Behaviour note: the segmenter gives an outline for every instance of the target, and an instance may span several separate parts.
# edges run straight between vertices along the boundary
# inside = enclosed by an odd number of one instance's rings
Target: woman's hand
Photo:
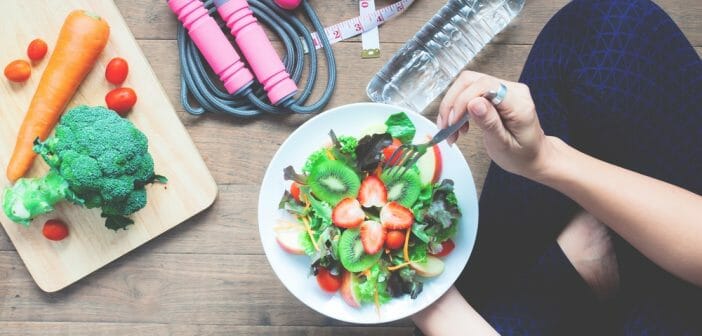
[[[471,122],[483,130],[484,143],[490,157],[505,170],[528,177],[539,174],[546,164],[550,145],[539,123],[529,89],[525,84],[505,81],[480,73],[469,71],[463,71],[447,92],[441,103],[437,123],[440,128],[444,128],[456,122],[466,113],[470,114]],[[507,92],[503,101],[497,107],[481,96],[489,91],[498,89],[500,82],[507,86]],[[458,137],[458,133],[448,139],[449,143],[455,142]],[[467,132],[467,127],[463,126],[462,133]]]

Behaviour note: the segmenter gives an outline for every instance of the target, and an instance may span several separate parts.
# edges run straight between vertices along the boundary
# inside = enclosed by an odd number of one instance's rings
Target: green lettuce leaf
[[[380,305],[386,303],[392,298],[388,292],[387,287],[390,275],[390,273],[385,267],[381,267],[380,264],[376,264],[371,268],[368,277],[361,275],[359,281],[357,281],[355,290],[361,303],[375,303],[375,292],[377,287]]]
[[[387,127],[387,132],[393,137],[398,139],[404,143],[410,143],[414,138],[416,131],[415,126],[409,118],[404,112],[400,112],[392,115],[387,119],[385,123]]]

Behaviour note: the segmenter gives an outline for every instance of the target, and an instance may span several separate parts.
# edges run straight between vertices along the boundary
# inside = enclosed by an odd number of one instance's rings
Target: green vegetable
[[[416,203],[413,209],[418,222],[413,226],[412,231],[415,236],[422,241],[429,244],[430,247],[440,243],[454,236],[458,228],[458,223],[461,213],[455,194],[452,180],[447,179],[433,186],[431,199]]]
[[[358,141],[356,138],[349,136],[345,136],[343,135],[338,137],[338,140],[341,145],[340,151],[344,154],[348,155],[352,155],[355,159],[355,150],[358,145]]]
[[[382,133],[380,134],[374,134],[365,136],[358,141],[358,145],[355,150],[356,160],[355,166],[362,172],[370,172],[376,169],[383,157],[382,153],[384,149],[392,143],[392,137],[387,133]]]
[[[377,288],[379,298],[379,303],[382,304],[387,303],[391,298],[391,297],[387,289],[390,272],[385,268],[377,264],[370,268],[369,274],[367,277],[362,275],[357,283],[356,281],[356,292],[361,303],[370,303],[375,302],[375,292]]]
[[[310,155],[305,162],[302,169],[302,173],[309,175],[309,174],[314,166],[321,162],[329,159],[326,154],[326,148],[323,147],[317,150]]]
[[[410,143],[414,138],[416,131],[414,124],[412,122],[404,112],[400,112],[392,115],[387,119],[385,123],[387,126],[387,132],[393,137],[399,139],[403,143]]]
[[[147,201],[144,186],[149,183],[165,181],[165,178],[155,175],[153,160],[148,151],[148,139],[130,121],[103,107],[79,106],[70,110],[63,115],[55,130],[55,135],[43,142],[36,141],[34,149],[50,165],[50,172],[42,178],[21,179],[11,188],[6,189],[3,204],[3,209],[9,218],[18,223],[28,226],[32,218],[52,211],[55,204],[64,199],[89,208],[101,208],[108,228],[115,230],[125,227],[134,222],[127,217],[144,207]]]

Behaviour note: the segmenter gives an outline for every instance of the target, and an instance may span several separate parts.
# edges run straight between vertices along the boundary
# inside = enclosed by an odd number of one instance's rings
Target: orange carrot
[[[80,84],[91,69],[108,41],[110,27],[103,19],[81,10],[70,12],[60,31],[56,45],[34,95],[19,131],[13,153],[7,169],[7,178],[13,182],[24,175],[31,167],[36,154],[33,150],[33,143],[37,137],[44,141],[53,129],[66,106]]]

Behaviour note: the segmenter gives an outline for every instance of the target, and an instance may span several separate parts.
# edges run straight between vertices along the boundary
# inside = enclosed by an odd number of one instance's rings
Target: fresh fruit
[[[343,228],[353,228],[358,226],[365,218],[365,213],[357,199],[347,198],[340,202],[333,208],[332,215],[332,222],[337,226]]]
[[[27,61],[23,60],[14,60],[7,65],[4,70],[4,74],[8,80],[15,82],[23,82],[30,78],[31,72],[31,65]]]
[[[377,123],[379,124],[374,124],[370,125],[364,129],[359,133],[359,139],[362,138],[367,135],[380,134],[386,133],[387,129],[387,125],[383,123]]]
[[[290,187],[290,192],[294,199],[298,201],[298,202],[301,201],[300,196],[300,192],[299,185],[297,182],[293,182]]]
[[[360,308],[361,305],[358,293],[356,291],[356,282],[359,280],[350,272],[345,272],[342,276],[342,282],[340,290],[340,294],[343,300],[350,306],[356,308]]]
[[[375,254],[379,252],[382,248],[384,244],[386,236],[386,231],[382,224],[376,221],[368,220],[361,223],[360,230],[360,237],[364,250],[368,254]]]
[[[399,230],[406,229],[410,228],[414,220],[414,216],[410,210],[396,202],[390,202],[383,207],[380,212],[380,219],[382,224],[386,229],[391,230]]]
[[[361,184],[358,194],[358,199],[363,207],[381,207],[387,203],[387,191],[384,184],[377,176],[370,175],[365,178]]]
[[[425,152],[425,154],[420,157],[416,164],[419,170],[420,181],[422,185],[425,185],[438,182],[441,175],[442,167],[442,156],[438,145],[434,145]],[[429,141],[430,137],[426,140]]]
[[[419,196],[421,189],[421,182],[418,174],[415,169],[410,169],[400,177],[399,174],[392,174],[393,171],[386,170],[381,174],[380,178],[384,183],[386,187],[388,196],[388,201],[396,201],[406,207],[411,207]]]
[[[48,50],[47,44],[41,39],[36,39],[31,41],[27,49],[27,54],[29,59],[33,61],[38,61],[44,58]]]
[[[106,67],[105,72],[105,76],[108,82],[116,85],[120,85],[125,81],[128,74],[129,67],[127,61],[120,57],[112,58]]]
[[[42,232],[45,237],[50,240],[57,241],[63,240],[64,238],[68,236],[69,232],[68,228],[65,223],[57,219],[50,219],[45,223],[43,227]]]
[[[420,262],[410,261],[410,267],[415,270],[417,275],[424,277],[435,277],[441,274],[444,270],[445,266],[442,260],[434,256],[428,255],[425,261],[420,263]]]
[[[393,250],[398,249],[403,247],[405,239],[405,231],[399,230],[388,230],[386,237],[385,245],[387,249]]]
[[[273,227],[277,243],[287,252],[293,254],[304,254],[304,249],[301,243],[301,234],[305,234],[306,232],[304,225],[296,222],[287,222]]]
[[[18,133],[11,159],[7,168],[7,176],[11,183],[23,176],[33,164],[36,154],[33,150],[35,139],[45,140],[54,128],[69,101],[85,77],[93,67],[97,59],[107,43],[110,29],[106,21],[95,15],[82,10],[74,10],[67,16],[59,33],[55,47],[40,80]]]
[[[402,145],[401,141],[399,139],[393,138],[392,144],[386,147],[383,151],[384,160],[390,165],[394,164],[399,158],[401,153],[398,153],[392,162],[388,162],[395,150]]]
[[[333,207],[340,201],[345,198],[356,198],[361,182],[356,172],[345,164],[337,160],[325,160],[315,165],[310,171],[308,180],[311,191],[317,198],[328,203]]]
[[[430,254],[436,257],[443,257],[447,255],[454,250],[455,247],[455,243],[450,239],[447,240],[441,243],[442,247],[440,253]]]
[[[106,96],[105,99],[107,107],[112,110],[116,112],[121,116],[125,116],[131,109],[135,104],[137,100],[137,96],[133,89],[125,87],[122,87],[111,90]]]
[[[382,253],[370,254],[366,254],[360,238],[360,231],[357,229],[346,229],[341,235],[338,248],[340,260],[345,269],[351,272],[359,272],[364,271],[377,263]]]
[[[330,273],[327,269],[323,267],[318,267],[316,278],[320,288],[327,292],[332,293],[338,291],[342,284],[342,275],[334,275]]]

